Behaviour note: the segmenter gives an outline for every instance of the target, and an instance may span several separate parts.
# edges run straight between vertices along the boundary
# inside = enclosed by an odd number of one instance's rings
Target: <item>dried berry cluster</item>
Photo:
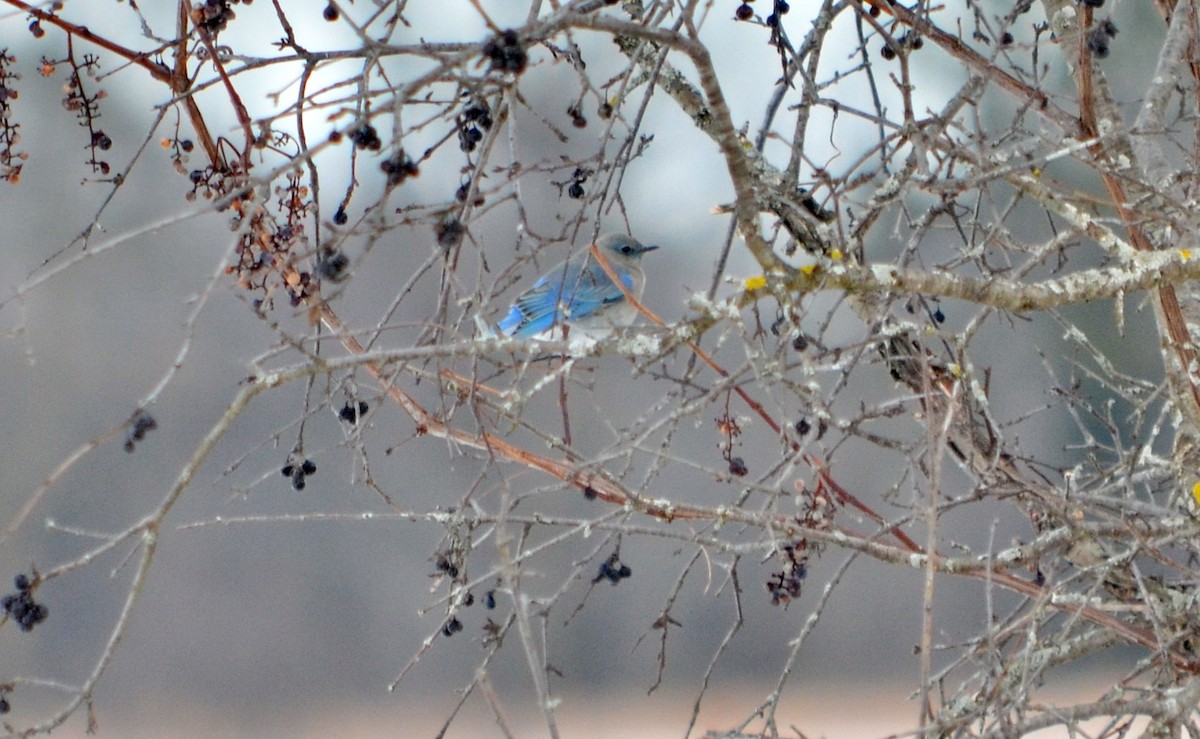
[[[86,53],[78,61],[72,52],[66,59],[54,60],[43,57],[40,68],[42,76],[49,77],[59,65],[68,65],[71,70],[64,88],[65,95],[62,101],[63,108],[75,114],[80,126],[88,130],[90,156],[87,163],[94,171],[106,176],[111,172],[111,166],[106,160],[100,159],[98,153],[110,150],[114,142],[99,126],[100,111],[99,102],[107,96],[103,88],[90,93],[85,85],[85,80],[95,80],[99,70],[99,57]]]
[[[776,557],[782,564],[781,569],[771,574],[765,584],[774,605],[785,605],[801,595],[803,582],[807,575],[807,565],[809,557],[820,552],[820,545],[810,541],[807,537],[802,536],[777,550]],[[824,483],[818,483],[814,491],[805,495],[805,510],[796,520],[799,525],[810,530],[827,531],[832,527],[835,506]]]
[[[1110,19],[1104,19],[1098,23],[1094,29],[1087,35],[1087,46],[1093,55],[1102,59],[1107,57],[1110,52],[1110,44],[1119,31]]]
[[[572,174],[571,181],[567,189],[568,196],[573,199],[582,199],[585,195],[585,191],[583,186],[592,173],[591,169],[581,168],[576,168]]]
[[[521,74],[525,69],[528,62],[528,55],[515,30],[509,29],[490,39],[483,45],[482,52],[490,60],[492,70]]]
[[[450,612],[441,630],[443,636],[449,637],[463,630],[463,624],[456,614],[459,607],[472,607],[475,602],[474,595],[465,589],[467,579],[465,561],[466,550],[464,541],[437,553],[434,558],[436,570],[435,577],[448,576],[452,582],[453,596],[450,601]],[[487,594],[487,606],[489,610],[495,607],[494,593],[490,589]]]
[[[591,581],[593,585],[607,579],[614,587],[622,580],[630,577],[632,573],[630,567],[620,561],[618,552],[614,552],[610,557],[599,566],[598,575]]]
[[[10,66],[16,62],[16,58],[7,54],[7,49],[0,50],[0,175],[11,184],[18,184],[24,162],[27,158],[27,153],[18,152],[16,148],[20,141],[19,124],[13,121],[11,101],[16,100],[19,95],[13,84],[20,76],[10,70]]]
[[[375,127],[365,122],[364,122],[349,131],[349,135],[352,143],[356,148],[365,150],[376,151],[382,149],[382,142]],[[335,133],[331,138],[335,143],[340,140],[340,134]]]
[[[233,227],[239,229],[241,237],[235,251],[237,261],[226,270],[231,274],[236,274],[239,286],[245,289],[261,290],[268,297],[272,278],[277,278],[287,292],[292,306],[298,305],[318,290],[318,279],[304,267],[296,256],[308,252],[308,241],[305,225],[313,205],[308,186],[304,184],[300,172],[292,172],[287,175],[286,184],[275,187],[276,206],[281,215],[278,219],[264,206],[253,204],[254,191],[247,191],[245,198],[233,200],[230,207],[234,214]],[[241,227],[247,217],[251,220],[249,228]],[[260,298],[255,304],[261,306],[263,302]]]
[[[303,490],[306,486],[306,478],[316,472],[316,465],[310,460],[305,458],[303,459],[290,459],[288,463],[283,466],[280,471],[283,476],[291,478],[293,488],[296,490]]]
[[[149,414],[144,411],[140,411],[135,416],[132,422],[131,427],[126,439],[124,447],[125,451],[132,453],[135,449],[137,443],[143,440],[148,432],[157,428],[157,421]]]
[[[392,187],[400,185],[409,177],[415,177],[419,175],[419,166],[405,152],[402,147],[392,156],[380,163],[380,169],[387,175],[387,186]]]
[[[739,421],[727,413],[714,419],[718,429],[723,438],[719,445],[722,456],[728,466],[728,473],[735,477],[745,476],[749,471],[743,458],[732,454],[736,440],[740,437],[742,430]]]
[[[369,411],[369,404],[365,401],[359,400],[356,405],[348,400],[339,412],[339,418],[343,421],[353,424],[357,424],[362,417]]]
[[[487,103],[471,101],[464,109],[458,119],[458,137],[460,148],[466,152],[474,151],[477,145],[483,138],[483,131],[490,129],[493,124],[493,120]]]
[[[238,4],[239,0],[206,0],[194,4],[190,15],[192,23],[207,34],[214,36],[225,29],[230,21],[236,17],[231,5]]]
[[[31,578],[23,574],[18,574],[13,581],[18,592],[4,596],[1,603],[6,614],[16,622],[21,630],[28,632],[48,617],[48,610],[45,605],[35,602],[33,592],[37,584],[37,575]]]

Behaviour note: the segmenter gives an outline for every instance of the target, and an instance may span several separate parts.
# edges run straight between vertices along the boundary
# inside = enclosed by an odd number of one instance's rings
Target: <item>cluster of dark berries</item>
[[[790,11],[790,5],[784,0],[775,0],[773,12],[766,18],[765,23],[769,28],[778,28],[781,16]]]
[[[587,118],[583,115],[578,105],[573,105],[568,107],[567,114],[571,117],[573,126],[577,128],[585,128],[588,124]]]
[[[345,279],[350,262],[349,258],[339,248],[325,247],[318,258],[317,263],[317,270],[322,278],[334,282],[339,282]]]
[[[742,430],[738,420],[726,413],[714,420],[723,438],[719,445],[722,457],[728,463],[728,471],[732,476],[741,477],[747,475],[749,471],[744,459],[739,456],[733,456],[732,451],[736,440],[740,437]]]
[[[194,25],[210,34],[215,34],[225,29],[229,21],[235,17],[234,11],[230,8],[231,0],[206,0],[193,5],[191,13],[191,19]]]
[[[437,575],[446,575],[461,588],[466,578],[460,563],[462,554],[454,549],[446,551],[441,551],[436,554],[434,560]],[[463,624],[454,613],[457,609],[457,605],[453,605],[451,609],[451,615],[442,628],[442,635],[449,637],[463,630]],[[474,595],[467,591],[459,602],[462,606],[469,607],[474,604]]]
[[[614,553],[610,558],[601,564],[597,575],[591,582],[594,584],[606,579],[614,585],[618,584],[621,580],[631,576],[631,568],[627,565],[620,562],[618,553]]]
[[[1105,19],[1097,24],[1096,28],[1089,32],[1087,39],[1087,47],[1092,54],[1101,59],[1106,58],[1110,53],[1109,44],[1119,32],[1111,19]]]
[[[460,220],[454,217],[447,217],[437,222],[434,227],[436,240],[439,245],[445,249],[449,249],[456,246],[461,242],[465,232],[465,229]]]
[[[18,592],[4,596],[1,603],[6,614],[16,622],[21,630],[27,632],[47,618],[48,610],[44,605],[35,602],[33,598],[34,581],[24,574],[18,574],[14,579],[14,584]]]
[[[364,122],[349,132],[350,138],[355,147],[366,150],[377,151],[382,148],[382,142],[378,135],[377,130],[368,123]]]
[[[281,468],[281,474],[285,477],[291,478],[293,488],[298,491],[304,489],[306,485],[306,478],[315,473],[316,468],[315,463],[308,459],[305,459],[297,464],[290,461]]]
[[[576,168],[572,175],[572,181],[567,190],[568,196],[573,199],[582,199],[585,195],[584,185],[592,171],[582,168]]]
[[[365,401],[359,400],[356,405],[348,400],[339,413],[339,417],[342,421],[353,424],[357,424],[359,420],[369,411],[369,404]]]
[[[447,620],[442,629],[442,634],[447,637],[449,637],[463,630],[463,624],[457,617],[453,616]]]
[[[460,574],[460,570],[457,564],[455,564],[450,555],[443,553],[439,553],[435,559],[435,567],[439,573],[443,573],[453,579],[457,578]]]
[[[491,69],[520,75],[524,71],[528,62],[528,55],[521,43],[516,30],[508,29],[488,40],[482,47],[483,54],[490,60]]]
[[[157,428],[157,422],[152,416],[144,411],[140,411],[134,418],[128,435],[127,436],[124,446],[125,451],[131,453],[134,451],[137,443],[143,440],[148,432]]]
[[[1082,0],[1083,4],[1088,7],[1093,8],[1101,8],[1104,4],[1105,0]]]
[[[773,336],[780,336],[784,331],[787,320],[781,311],[769,328]],[[804,351],[810,345],[810,340],[804,333],[799,333],[792,339],[792,348],[796,351]]]
[[[784,562],[783,570],[772,573],[766,584],[766,588],[771,595],[773,605],[785,605],[791,600],[798,598],[801,594],[803,581],[808,573],[803,554],[798,554],[794,546],[789,545],[784,547],[781,556]]]
[[[812,423],[806,418],[802,418],[794,424],[795,430],[799,436],[804,437],[812,430]],[[816,440],[822,439],[828,429],[828,422],[823,418],[818,418]]]
[[[493,120],[490,114],[490,110],[486,104],[481,102],[472,102],[464,109],[460,117],[458,135],[460,148],[467,153],[473,151],[484,136],[483,131],[491,128]]]
[[[895,45],[886,41],[880,51],[881,56],[886,60],[891,60],[896,57],[899,49],[906,48],[914,50],[918,50],[924,46],[923,37],[915,33],[906,33],[896,40]]]
[[[773,12],[766,18],[765,23],[768,27],[774,28],[778,26],[780,17],[790,11],[790,4],[784,0],[775,0],[773,7]],[[740,21],[750,21],[754,16],[754,11],[750,4],[755,0],[745,0],[735,9],[735,18]]]
[[[387,183],[390,188],[403,183],[408,177],[415,177],[419,175],[419,165],[407,155],[401,148],[397,153],[380,163],[380,168],[387,176]]]

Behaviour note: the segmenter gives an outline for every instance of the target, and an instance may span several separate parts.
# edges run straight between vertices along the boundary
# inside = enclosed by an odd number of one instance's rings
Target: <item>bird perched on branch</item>
[[[647,252],[657,249],[655,245],[644,245],[631,237],[621,234],[608,234],[597,240],[596,249],[621,284],[616,283],[591,251],[568,260],[552,269],[515,300],[508,313],[496,326],[501,335],[517,338],[563,338],[562,325],[570,327],[569,333],[577,331],[590,338],[601,338],[611,332],[614,327],[628,326],[636,319],[637,310],[625,294],[640,300],[645,284],[645,277],[640,267],[641,257]]]

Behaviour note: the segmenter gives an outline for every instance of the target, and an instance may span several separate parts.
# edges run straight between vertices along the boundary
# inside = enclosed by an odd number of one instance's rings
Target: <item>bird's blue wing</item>
[[[502,334],[519,338],[524,338],[538,334],[553,327],[560,319],[575,320],[587,317],[609,305],[625,299],[622,291],[612,282],[599,264],[590,261],[585,267],[570,263],[542,277],[526,292],[516,299],[508,314],[497,325]],[[618,275],[628,290],[633,286],[632,276],[618,269]]]

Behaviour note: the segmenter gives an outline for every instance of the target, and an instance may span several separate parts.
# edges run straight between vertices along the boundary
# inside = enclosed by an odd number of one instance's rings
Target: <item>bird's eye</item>
[[[631,245],[627,244],[622,246],[620,250],[623,254],[627,255],[633,252],[633,248]]]

